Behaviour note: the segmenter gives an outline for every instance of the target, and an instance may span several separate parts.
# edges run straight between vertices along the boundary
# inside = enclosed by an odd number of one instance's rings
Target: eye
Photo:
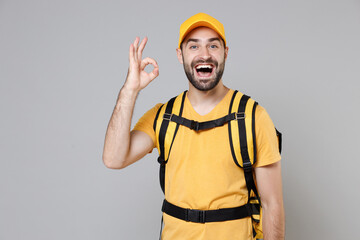
[[[218,46],[214,44],[209,46],[211,49],[215,49],[219,47]]]
[[[197,46],[196,45],[192,45],[188,48],[193,49],[197,49]]]

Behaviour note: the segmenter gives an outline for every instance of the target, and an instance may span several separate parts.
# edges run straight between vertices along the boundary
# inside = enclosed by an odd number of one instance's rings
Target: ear
[[[225,48],[225,61],[227,59],[229,47],[227,45]]]
[[[183,63],[182,50],[179,48],[176,49],[178,60],[182,65]]]

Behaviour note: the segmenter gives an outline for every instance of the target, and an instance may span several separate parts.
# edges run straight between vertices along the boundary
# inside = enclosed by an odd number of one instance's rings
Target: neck
[[[189,84],[189,90],[187,95],[190,102],[193,107],[200,115],[204,115],[210,112],[225,96],[229,90],[224,84],[223,86],[222,80],[220,80],[216,87],[208,91],[201,91],[197,89],[190,83]]]

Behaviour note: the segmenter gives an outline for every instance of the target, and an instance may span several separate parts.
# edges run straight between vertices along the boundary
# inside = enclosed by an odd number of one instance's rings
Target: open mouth
[[[199,64],[195,66],[196,74],[197,72],[198,77],[205,78],[206,78],[210,77],[213,73],[215,67],[213,65],[209,64]]]

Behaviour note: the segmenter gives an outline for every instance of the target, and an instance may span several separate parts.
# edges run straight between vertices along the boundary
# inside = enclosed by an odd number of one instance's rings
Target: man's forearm
[[[150,58],[142,59],[142,53],[148,38],[144,38],[139,45],[140,38],[136,37],[134,43],[130,45],[129,52],[129,65],[128,74],[125,83],[118,96],[117,102],[112,115],[106,132],[103,155],[103,160],[105,165],[110,168],[122,168],[133,162],[147,151],[151,144],[146,145],[130,152],[131,139],[130,134],[131,120],[136,99],[139,92],[158,76],[159,70],[157,63],[154,59]],[[153,65],[154,67],[153,71],[149,73],[144,70],[147,65]],[[141,137],[136,140],[141,143],[141,147],[143,142],[143,137]],[[129,152],[132,157],[127,159]]]
[[[103,155],[103,160],[105,165],[110,168],[122,168],[124,162],[128,153],[130,145],[130,135],[131,121],[136,99],[138,92],[126,89],[125,85],[120,91],[118,97],[116,105],[114,109],[110,120],[108,126],[105,138],[104,148]]]
[[[285,216],[284,211],[283,204],[273,204],[275,205],[265,206],[263,208],[263,214],[262,218],[263,222],[263,228],[264,240],[284,240],[285,238]]]

